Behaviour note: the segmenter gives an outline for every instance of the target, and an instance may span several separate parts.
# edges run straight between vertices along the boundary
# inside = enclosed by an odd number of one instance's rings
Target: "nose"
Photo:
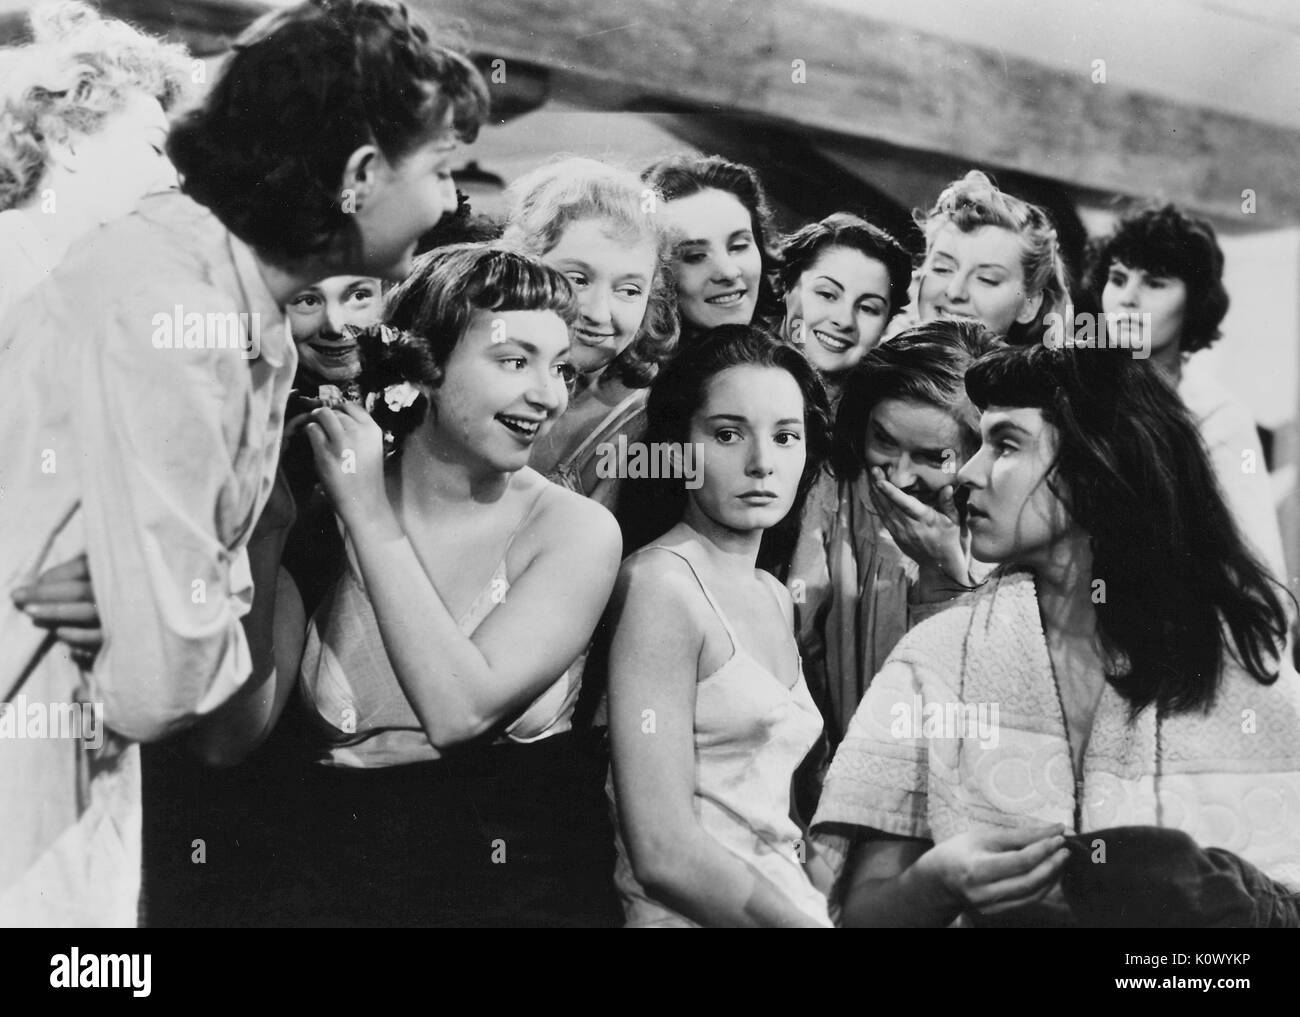
[[[961,271],[954,271],[950,276],[944,293],[950,302],[959,303],[967,299],[967,280],[966,273]]]
[[[850,307],[847,301],[841,300],[832,304],[828,316],[829,322],[840,331],[852,337],[856,338],[858,330],[858,317],[856,309]]]
[[[907,453],[902,453],[887,471],[887,477],[894,486],[905,491],[914,485],[918,479],[914,463]]]
[[[581,304],[581,312],[584,318],[588,320],[591,325],[603,327],[611,321],[611,314],[609,293],[604,286],[593,286],[588,289]]]
[[[980,449],[957,471],[955,482],[957,486],[975,489],[981,489],[987,486],[988,458],[985,451],[987,446],[981,445]]]
[[[551,373],[549,368],[542,367],[532,375],[532,383],[524,396],[530,406],[549,415],[557,415],[567,407],[568,391],[564,379]]]
[[[768,441],[758,438],[752,442],[746,473],[752,477],[765,477],[771,475],[774,471],[774,461],[773,450]]]
[[[324,327],[320,330],[328,336],[337,338],[341,336],[343,326],[349,324],[346,314],[342,306],[335,302],[328,302],[325,308],[325,318]]]
[[[1125,281],[1120,292],[1120,306],[1125,307],[1136,307],[1138,302],[1138,283],[1136,277],[1130,276]]]
[[[714,257],[712,277],[715,282],[726,283],[738,280],[741,274],[741,268],[728,253],[720,253]]]

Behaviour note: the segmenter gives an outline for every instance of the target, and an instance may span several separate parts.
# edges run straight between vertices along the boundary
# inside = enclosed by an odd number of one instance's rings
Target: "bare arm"
[[[818,924],[756,870],[704,832],[695,815],[695,696],[703,638],[698,619],[699,590],[682,563],[652,552],[627,562],[620,576],[613,605],[614,632],[610,654],[609,707],[614,779],[621,825],[635,875],[649,894],[695,922],[708,926],[776,927],[813,927]]]
[[[380,430],[360,407],[350,404],[341,411],[319,410],[308,430],[322,478],[349,531],[392,668],[431,742],[440,749],[473,739],[512,719],[564,672],[588,644],[603,611],[617,572],[622,540],[613,517],[599,505],[566,493],[537,518],[539,551],[513,582],[505,599],[469,637],[465,635],[440,598],[423,563],[400,526],[383,489]],[[344,447],[356,450],[356,474],[342,474],[339,457]]]

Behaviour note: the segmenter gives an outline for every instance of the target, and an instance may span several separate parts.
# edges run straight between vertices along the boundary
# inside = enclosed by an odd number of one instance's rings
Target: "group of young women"
[[[140,875],[138,741],[172,740],[216,771],[167,759],[145,783],[144,920],[266,924],[774,926],[1122,923],[1169,872],[1230,881],[1236,895],[1212,913],[1197,896],[1143,912],[1154,922],[1300,925],[1300,686],[1286,646],[1291,615],[1276,524],[1239,464],[1258,439],[1227,396],[1181,391],[1182,357],[1214,340],[1228,302],[1211,227],[1172,207],[1138,209],[1097,245],[1085,288],[1118,330],[1150,317],[1151,362],[1111,349],[1055,349],[1042,342],[1050,315],[1073,316],[1071,292],[1050,218],[972,170],[918,217],[924,256],[847,210],[779,235],[757,170],[716,156],[672,156],[637,172],[593,159],[559,158],[514,182],[505,223],[470,220],[447,168],[485,116],[487,92],[475,69],[388,0],[321,0],[270,15],[250,28],[203,99],[166,137],[184,192],[159,194],[142,174],[127,218],[85,196],[64,255],[32,256],[44,186],[97,137],[136,152],[177,53],[131,33],[150,60],[89,59],[79,41],[61,87],[28,81],[56,64],[5,53],[4,118],[17,126],[0,159],[0,260],[27,266],[0,336],[21,394],[7,407],[0,559],[11,600],[0,617],[6,695],[103,701],[108,745],[34,747],[0,776],[21,833],[0,852],[0,920],[130,922]],[[259,312],[270,323],[253,361],[211,347],[159,352],[141,323],[177,303],[196,310]],[[101,31],[104,54],[118,53],[120,31],[74,3],[48,22],[50,34]],[[608,467],[615,448],[667,450],[651,477]],[[1080,838],[1113,844],[1101,876],[1075,848]],[[39,450],[52,446],[71,463],[44,483]],[[116,882],[78,898],[106,870]]]

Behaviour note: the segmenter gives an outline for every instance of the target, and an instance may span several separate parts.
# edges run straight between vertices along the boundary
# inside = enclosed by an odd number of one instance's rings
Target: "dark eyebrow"
[[[832,277],[823,274],[818,277],[819,279],[824,280],[833,285],[841,291],[845,290],[845,286]]]
[[[706,419],[709,421],[731,421],[748,424],[749,422],[748,418],[742,415],[720,413],[711,415]],[[803,425],[805,422],[803,418],[784,418],[775,422],[776,426]]]
[[[783,426],[798,425],[802,426],[805,422],[802,418],[784,418],[776,422],[776,426]]]
[[[994,424],[989,431],[989,438],[991,439],[1005,435],[1009,432],[1014,432],[1014,436],[1021,436],[1026,439],[1033,440],[1033,434],[1024,428],[1008,420],[1001,420]]]
[[[729,235],[729,239],[734,239],[740,236],[744,236],[752,240],[753,238],[753,233],[752,229],[747,227],[734,231]]]

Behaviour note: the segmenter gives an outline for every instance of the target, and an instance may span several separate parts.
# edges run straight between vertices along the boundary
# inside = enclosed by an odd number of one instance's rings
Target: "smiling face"
[[[445,363],[443,383],[430,394],[434,410],[425,421],[425,428],[431,428],[434,442],[460,458],[480,462],[493,472],[510,472],[526,466],[533,445],[568,405],[567,380],[572,369],[569,360],[569,331],[563,319],[552,311],[474,311],[466,331]]]
[[[378,278],[400,279],[409,274],[417,240],[446,214],[457,209],[457,197],[449,163],[459,144],[449,127],[396,162],[391,162],[376,147],[365,166],[365,181],[358,181],[354,218],[361,237],[360,264],[354,268]]]
[[[1132,269],[1118,261],[1112,261],[1102,296],[1102,305],[1111,339],[1118,344],[1132,331],[1141,328],[1141,318],[1133,320],[1132,315],[1150,314],[1150,353],[1181,347],[1187,300],[1186,282],[1179,278],[1154,275],[1141,269]]]
[[[293,338],[298,350],[300,367],[325,383],[338,384],[354,379],[361,372],[356,340],[344,337],[343,326],[368,327],[381,319],[382,303],[379,280],[367,277],[335,276],[320,281],[295,295],[287,304],[287,316]]]
[[[929,505],[934,505],[942,488],[956,484],[956,473],[964,463],[961,425],[947,412],[925,402],[890,398],[880,400],[873,408],[869,417],[865,446],[865,457],[868,468],[880,467],[889,481],[906,493]]]
[[[1012,230],[988,224],[965,233],[949,221],[936,231],[921,270],[918,292],[919,315],[922,321],[941,319],[978,319],[988,330],[1005,336],[1014,323],[1027,324],[1033,320],[1041,304],[1042,294],[1028,294],[1023,271],[1021,240]]]
[[[867,351],[877,345],[889,319],[889,275],[885,265],[853,248],[830,247],[820,253],[814,262],[800,277],[797,285],[786,297],[786,332],[800,347],[809,361],[824,375],[836,375],[856,365]]]
[[[653,238],[645,237],[631,243],[623,242],[606,232],[600,220],[588,219],[575,222],[566,227],[557,243],[541,260],[565,274],[578,296],[580,318],[574,330],[573,363],[578,371],[585,374],[605,368],[634,340],[644,319],[656,267],[657,251]]]
[[[1060,548],[1079,534],[1060,499],[1049,488],[1046,478],[1057,454],[1057,430],[1044,420],[1040,409],[992,407],[982,414],[980,425],[982,444],[977,454],[959,471],[958,480],[969,488],[967,518],[972,540],[971,552],[980,561],[1002,564],[1010,563],[1040,569],[1052,563]]]
[[[762,257],[754,233],[750,213],[735,195],[722,190],[708,189],[663,204],[662,213],[678,238],[673,261],[677,284],[678,305],[684,326],[703,331],[727,323],[750,324],[755,311],[762,268]]]
[[[99,221],[107,221],[127,213],[147,194],[177,187],[176,171],[164,152],[169,125],[165,114],[157,98],[138,91],[129,94],[122,109],[106,117],[99,129],[90,135],[74,136],[69,143],[71,166],[77,172],[93,180],[95,209]]]
[[[789,373],[778,368],[745,365],[726,369],[711,379],[703,406],[692,416],[689,439],[701,449],[698,464],[701,487],[689,492],[688,521],[693,513],[700,513],[715,524],[736,531],[746,532],[770,528],[784,518],[793,505],[806,461],[804,402],[800,387]]]

